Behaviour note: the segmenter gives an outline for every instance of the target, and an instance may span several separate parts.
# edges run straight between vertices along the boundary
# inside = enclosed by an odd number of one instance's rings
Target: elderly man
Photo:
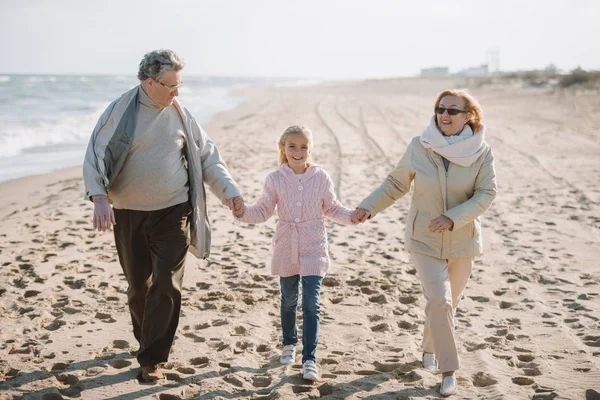
[[[167,361],[179,321],[184,263],[188,250],[201,259],[209,256],[210,240],[210,227],[206,211],[205,184],[222,202],[238,213],[244,204],[239,191],[215,145],[186,109],[177,100],[178,90],[182,84],[181,73],[185,63],[171,50],[157,50],[146,54],[140,62],[138,76],[141,83],[110,104],[99,120],[91,136],[84,163],[85,198],[94,202],[93,227],[103,232],[114,225],[115,241],[120,263],[128,283],[128,303],[132,319],[134,335],[140,345],[137,358],[142,368],[141,378],[145,381],[155,381],[164,377],[159,364]]]

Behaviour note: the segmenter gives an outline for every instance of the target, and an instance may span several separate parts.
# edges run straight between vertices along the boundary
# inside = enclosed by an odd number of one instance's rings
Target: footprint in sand
[[[236,342],[234,351],[238,351],[238,354],[243,352],[248,349],[250,349],[255,345],[251,342],[245,341],[239,341],[237,342]]]
[[[248,333],[249,329],[241,325],[234,328],[232,332],[231,330],[230,333],[232,336],[244,336]]]
[[[57,363],[56,363],[52,366],[51,371],[62,371],[66,370],[69,366],[69,364],[67,363],[59,362]]]
[[[473,384],[476,387],[486,387],[494,385],[499,382],[495,379],[495,378],[488,374],[483,372],[478,372],[478,373],[472,376]]]
[[[84,388],[80,381],[78,377],[72,374],[59,374],[55,376],[57,381],[61,383],[64,387],[63,389],[59,389],[59,392],[64,395],[75,397],[79,395]]]
[[[226,319],[217,319],[212,321],[212,326],[215,327],[221,326],[229,324],[229,321]]]
[[[201,343],[206,342],[206,339],[203,337],[199,336],[194,333],[190,332],[186,332],[188,333],[184,333],[183,336],[191,339],[195,342],[193,343]]]
[[[252,383],[254,387],[267,387],[271,384],[272,380],[273,379],[269,376],[256,376],[252,377]]]
[[[523,365],[522,368],[526,376],[538,376],[543,374],[539,368],[539,364],[533,363],[534,362]]]
[[[535,383],[536,382],[532,379],[527,377],[514,377],[516,378],[512,378],[512,382],[517,385],[524,386],[531,385]]]
[[[404,296],[399,298],[400,303],[405,304],[405,305],[415,303],[418,299],[414,296],[410,296]]]
[[[363,294],[369,295],[372,295],[379,294],[379,292],[368,287],[364,287],[360,288],[360,290]]]
[[[113,343],[113,348],[120,349],[126,349],[130,347],[129,342],[124,340],[114,340]]]
[[[195,368],[182,366],[175,369],[177,371],[183,374],[190,375],[195,374],[196,372]]]
[[[116,369],[122,369],[132,365],[132,362],[128,360],[115,360],[111,362],[108,364],[112,367]]]
[[[464,346],[468,352],[471,352],[489,347],[489,344],[485,343],[480,343],[466,342],[464,345]]]
[[[387,298],[386,298],[385,294],[380,294],[372,296],[369,299],[370,302],[378,304],[387,304],[388,302]],[[364,289],[363,287],[361,290]]]
[[[209,346],[219,352],[224,350],[230,347],[229,344],[227,344],[220,339],[218,338],[210,338],[208,344]]]
[[[224,379],[222,380],[230,384],[239,388],[240,388],[244,387],[244,383],[246,383],[238,377],[232,374],[228,375],[227,375],[221,379]]]
[[[171,394],[165,393],[161,393],[158,397],[159,400],[181,400],[189,398],[192,398],[190,397],[182,397],[178,395]]]
[[[267,344],[262,344],[258,346],[257,345],[256,351],[259,353],[266,353],[271,351],[271,347]]]
[[[390,325],[387,323],[384,323],[376,325],[370,328],[374,332],[385,332],[390,330]]]
[[[204,368],[209,365],[209,358],[207,357],[197,357],[190,360],[189,361],[190,364],[199,368]]]
[[[418,325],[410,322],[402,320],[397,322],[397,324],[399,328],[406,330],[413,330],[418,328]]]
[[[331,277],[328,276],[323,279],[322,284],[327,287],[337,287],[341,286],[341,282],[338,279]]]

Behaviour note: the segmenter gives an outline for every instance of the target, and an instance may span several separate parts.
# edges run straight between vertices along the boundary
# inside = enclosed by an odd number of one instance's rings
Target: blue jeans
[[[320,322],[320,290],[323,277],[318,276],[304,276],[302,279],[302,308],[303,314],[302,337],[302,363],[311,360],[316,362],[316,352]],[[296,324],[296,313],[298,301],[300,275],[296,275],[289,277],[280,277],[281,295],[281,306],[280,306],[283,341],[283,345],[297,345],[298,339]]]

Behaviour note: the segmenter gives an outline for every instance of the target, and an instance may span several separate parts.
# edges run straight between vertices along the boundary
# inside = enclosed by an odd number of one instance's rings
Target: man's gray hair
[[[184,68],[185,63],[174,51],[166,49],[159,49],[146,53],[141,61],[139,65],[138,79],[141,81],[151,78],[157,81],[161,80],[165,72],[170,71],[178,71]]]

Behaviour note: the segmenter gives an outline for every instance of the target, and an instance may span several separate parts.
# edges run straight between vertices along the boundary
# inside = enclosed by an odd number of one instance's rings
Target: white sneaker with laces
[[[447,376],[445,377],[444,377],[440,386],[440,394],[445,397],[455,394],[457,391],[457,382],[454,376]]]
[[[428,370],[435,370],[439,367],[437,365],[437,361],[435,357],[435,354],[431,353],[423,353],[423,360],[422,358],[423,367]]]
[[[280,363],[286,365],[290,365],[295,363],[296,347],[295,345],[287,345],[283,347],[282,353],[280,357]]]
[[[303,364],[303,378],[307,380],[316,381],[320,379],[319,374],[319,372],[316,364],[315,361],[309,360]]]

